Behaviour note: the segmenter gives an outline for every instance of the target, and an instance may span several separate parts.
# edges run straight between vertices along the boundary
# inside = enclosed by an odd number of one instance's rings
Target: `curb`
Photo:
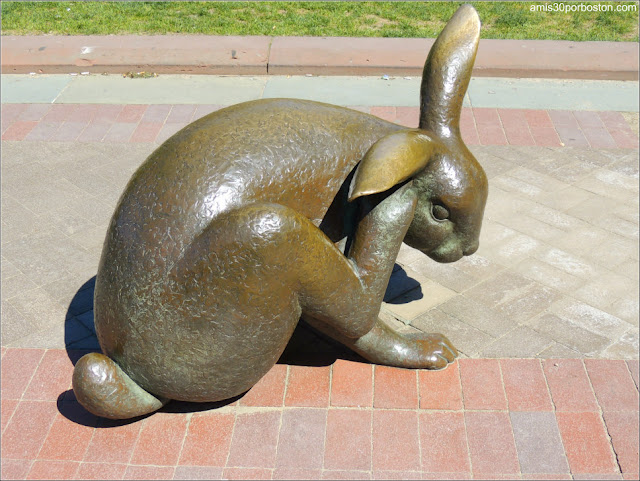
[[[307,37],[257,37],[185,35],[155,36],[2,36],[2,74],[46,73],[123,73],[131,71],[146,71],[165,74],[255,75],[408,75],[417,76],[421,74],[425,58],[435,39]],[[482,39],[472,75],[482,77],[591,79],[606,80],[638,80],[638,42],[583,42],[536,40],[504,40]]]

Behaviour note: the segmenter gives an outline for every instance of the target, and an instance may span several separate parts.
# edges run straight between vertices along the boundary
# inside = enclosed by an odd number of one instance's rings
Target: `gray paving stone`
[[[491,179],[499,175],[507,172],[515,168],[514,164],[507,160],[494,155],[487,150],[486,146],[469,146],[470,149],[478,161],[482,166],[488,178]]]
[[[540,241],[521,233],[513,231],[514,234],[499,242],[492,244],[482,242],[482,236],[480,240],[481,244],[478,253],[496,263],[501,264],[506,266],[522,260],[533,255],[538,251],[544,248],[544,244]]]
[[[585,225],[583,221],[549,207],[534,202],[529,210],[528,214],[532,217],[562,230],[569,231]]]
[[[560,358],[565,359],[576,359],[582,357],[582,353],[567,347],[562,344],[555,342],[553,342],[549,347],[539,353],[536,357],[544,359]]]
[[[570,183],[575,186],[575,183],[585,178],[591,174],[593,170],[593,166],[587,162],[579,161],[573,161],[573,162],[559,166],[548,174],[560,180]],[[582,189],[587,191],[590,189]]]
[[[611,359],[638,359],[639,355],[639,333],[637,328],[633,328],[623,335],[620,339],[609,346],[601,353],[600,357]]]
[[[486,346],[477,354],[481,357],[495,358],[516,357],[535,357],[542,351],[549,347],[554,342],[551,338],[532,329],[526,326],[519,326]]]
[[[487,334],[494,339],[502,336],[513,329],[517,324],[511,319],[503,313],[489,308],[476,299],[463,295],[456,296],[439,306],[438,309],[479,330]]]
[[[91,334],[96,334],[95,329],[94,319],[94,315],[93,308],[75,316],[75,319],[81,323]]]
[[[617,339],[629,329],[629,324],[622,320],[612,315],[592,306],[574,299],[568,298],[564,298],[559,300],[549,307],[549,311],[591,332],[610,339]]]
[[[3,246],[3,252],[12,259],[17,268],[27,276],[31,281],[37,285],[43,285],[59,279],[67,274],[62,261],[58,259],[54,259],[50,257],[47,241],[51,242],[52,237],[45,238],[45,240],[37,236],[24,238],[19,241],[13,242]]]
[[[569,186],[564,189],[549,193],[546,193],[535,199],[539,203],[553,209],[564,211],[574,206],[579,204],[589,198],[592,194],[582,189],[573,186]]]
[[[533,473],[539,474],[546,473],[552,474],[569,473],[569,468],[562,442],[554,413],[550,412],[511,412],[510,414],[521,471],[526,474]]]
[[[529,321],[527,325],[531,328],[549,337],[568,348],[577,351],[581,356],[592,357],[598,357],[602,351],[608,347],[611,343],[611,339],[602,335],[594,333],[588,330],[576,323],[553,314],[546,313]]]
[[[66,206],[56,211],[47,213],[47,217],[56,229],[68,236],[84,232],[94,228],[96,224],[75,212],[71,211],[68,206]]]
[[[3,256],[2,256],[0,268],[0,278],[3,284],[5,280],[22,273],[14,264]]]
[[[464,293],[469,297],[475,299],[490,308],[499,311],[512,320],[514,324],[520,324],[550,307],[560,296],[558,292],[541,284],[521,276],[508,270],[499,273],[494,277],[485,281]]]
[[[623,203],[638,197],[636,189],[630,190],[623,185],[618,185],[618,176],[603,175],[601,174],[600,176],[590,175],[579,180],[574,185],[578,187],[591,192]]]
[[[550,247],[552,248],[544,248],[535,253],[536,258],[565,272],[574,276],[589,280],[594,278],[597,272],[596,268],[586,261],[577,256],[563,250]]]
[[[519,166],[509,172],[509,177],[525,182],[530,185],[535,187],[548,194],[570,187],[569,184],[560,181],[546,174],[521,166]]]
[[[69,238],[84,248],[89,250],[97,247],[101,249],[105,240],[107,232],[106,226],[94,226],[79,232],[69,235]]]
[[[492,184],[488,195],[483,222],[483,229],[480,236],[484,236],[484,230],[489,221],[500,221],[504,222],[505,219],[517,216],[522,203],[521,199],[515,199],[511,192],[506,191]]]
[[[2,213],[4,224],[2,232],[2,244],[6,245],[10,243],[18,241],[26,237],[37,235],[49,230],[53,227],[51,223],[47,218],[43,218],[23,205],[11,195],[7,193],[2,200]]]
[[[42,289],[67,309],[66,318],[72,317],[92,309],[93,307],[93,277],[89,280],[79,278],[75,275],[70,274],[51,283],[42,286]],[[87,284],[91,285],[90,289],[86,289]]]
[[[443,286],[456,292],[462,292],[479,283],[479,279],[458,269],[455,264],[444,264],[438,263],[425,256],[423,259],[415,261],[410,264],[410,268],[422,276],[432,280]]]
[[[12,305],[32,326],[39,330],[57,323],[63,323],[66,316],[66,308],[61,305],[41,288],[37,288],[26,292],[23,292],[6,301]],[[6,320],[3,319],[3,325]]]
[[[470,256],[465,256],[454,264],[453,264],[458,270],[470,275],[480,280],[489,278],[495,275],[499,272],[505,269],[505,267],[494,262],[484,257],[476,252],[476,253]]]
[[[1,293],[2,291],[2,299],[5,300],[10,299],[25,292],[35,289],[38,286],[20,271],[17,274],[9,278],[3,279]]]
[[[497,187],[522,197],[535,198],[541,195],[544,191],[544,190],[521,179],[512,177],[511,174],[517,169],[513,169],[507,173],[496,177],[492,179],[492,185],[496,185]]]
[[[568,295],[572,294],[577,288],[585,284],[585,280],[570,274],[553,266],[534,258],[527,258],[513,267],[512,270],[523,276]]]
[[[616,267],[617,272],[627,277],[632,280],[637,282],[639,278],[640,266],[638,260],[633,259],[629,259],[622,262],[618,265]]]
[[[501,220],[502,223],[512,229],[528,237],[547,243],[553,243],[554,240],[562,237],[565,235],[565,231],[522,213],[517,213],[516,215],[508,216],[504,216]]]
[[[636,220],[630,221],[611,214],[608,219],[602,218],[597,219],[594,223],[600,227],[611,232],[632,240],[638,240],[638,225]]]
[[[3,300],[1,304],[1,316],[2,320],[1,325],[1,331],[2,345],[5,346],[10,344],[15,341],[25,337],[29,335],[37,329],[30,320],[27,319],[13,306],[7,301]]]
[[[583,257],[587,260],[597,261],[604,257],[608,259],[619,257],[619,253],[614,251],[608,250],[605,245],[609,246],[612,242],[612,234],[603,229],[597,227],[593,225],[584,225],[576,228],[564,233],[563,235],[553,239],[548,242],[551,246],[579,257]],[[604,255],[596,253],[596,247],[602,245],[602,251]],[[612,262],[605,262],[604,265],[610,265]]]
[[[403,243],[401,246],[397,259],[397,263],[403,266],[408,266],[413,262],[418,260],[422,260],[427,256],[418,250],[411,247]]]
[[[411,326],[425,333],[440,333],[446,336],[460,352],[465,354],[468,357],[473,357],[487,345],[495,340],[493,337],[454,317],[447,314],[437,308],[431,310],[415,319],[411,321]]]
[[[634,294],[634,296],[617,300],[610,305],[605,311],[623,320],[636,327],[639,325],[639,305],[638,296]]]
[[[44,329],[35,331],[30,334],[15,341],[8,345],[10,347],[31,348],[48,349],[61,349],[65,348],[64,336],[65,336],[64,322],[52,324]]]
[[[640,151],[638,149],[634,149],[624,153],[621,153],[616,152],[617,156],[613,163],[608,165],[607,168],[612,171],[620,174],[626,177],[638,179],[640,177],[639,156]]]
[[[605,272],[599,274],[596,279],[578,288],[573,292],[573,296],[593,306],[606,311],[609,305],[621,298],[621,293],[625,291],[629,285],[630,281],[624,276],[611,272]]]

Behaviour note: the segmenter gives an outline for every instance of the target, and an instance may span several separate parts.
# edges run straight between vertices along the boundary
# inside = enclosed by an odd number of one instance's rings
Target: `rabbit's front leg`
[[[365,299],[379,308],[401,245],[414,214],[417,198],[411,184],[407,183],[388,196],[373,196],[363,200],[364,214],[356,229],[348,258],[355,263],[358,274],[368,294]],[[346,345],[367,359],[376,363],[411,368],[441,369],[456,358],[458,352],[445,337],[439,334],[426,334],[420,337],[403,336],[376,317],[370,331],[358,338],[348,338],[336,331],[326,324],[305,316],[305,320],[318,329]]]

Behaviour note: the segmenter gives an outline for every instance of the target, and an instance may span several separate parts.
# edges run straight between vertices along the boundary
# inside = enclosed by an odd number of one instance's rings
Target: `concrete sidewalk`
[[[347,106],[373,106],[418,107],[421,77],[321,76],[220,76],[198,75],[161,75],[155,78],[125,78],[120,75],[103,75],[37,74],[33,75],[2,75],[2,103],[111,104],[198,104],[227,105],[263,98],[289,97],[313,100]],[[464,107],[612,111],[638,112],[638,81],[555,79],[522,79],[473,77],[463,103]]]
[[[160,73],[255,75],[305,75],[420,75],[428,52],[435,39],[294,37],[254,37],[183,35],[149,36],[126,35],[117,36],[2,36],[2,73],[66,73],[70,72],[115,73],[144,70]],[[638,42],[580,42],[537,40],[502,40],[482,39],[474,68],[474,76],[530,78],[556,78],[630,80],[638,80]]]

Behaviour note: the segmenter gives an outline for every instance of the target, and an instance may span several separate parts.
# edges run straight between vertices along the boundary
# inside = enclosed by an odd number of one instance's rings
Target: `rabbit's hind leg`
[[[219,259],[233,254],[236,283],[243,288],[236,295],[250,298],[253,305],[258,306],[256,315],[266,318],[276,316],[277,306],[286,305],[292,293],[300,311],[330,324],[336,330],[349,338],[357,338],[367,333],[373,327],[379,307],[372,299],[354,264],[339,251],[328,237],[305,216],[288,207],[270,203],[254,203],[221,215],[195,240],[189,251],[180,262],[176,271],[177,278],[194,278],[205,273],[213,278],[199,280],[198,285],[210,285],[220,275],[216,269],[211,270],[206,267],[219,264]],[[254,284],[244,279],[249,275],[255,280],[256,288],[249,288]],[[253,278],[260,277],[259,282]]]
[[[103,417],[114,419],[126,419],[150,413],[160,409],[169,400],[157,398],[141,388],[110,358],[99,353],[89,353],[80,358],[75,366],[72,381],[74,393],[81,405],[94,414]]]

